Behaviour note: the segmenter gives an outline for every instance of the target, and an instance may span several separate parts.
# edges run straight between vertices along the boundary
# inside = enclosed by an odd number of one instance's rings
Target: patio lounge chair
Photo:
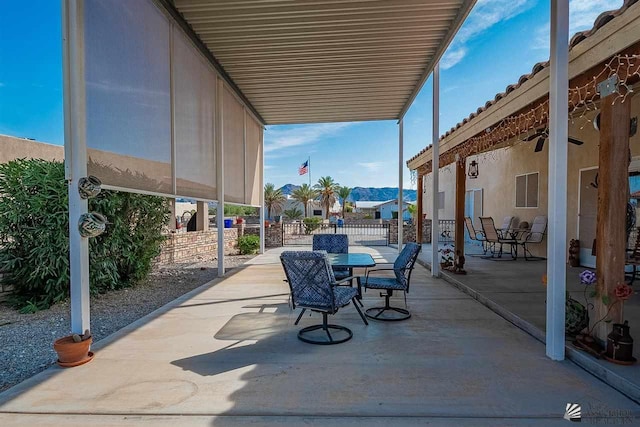
[[[503,220],[502,225],[497,230],[500,235],[501,238],[512,238],[509,233],[512,228],[512,224],[514,220],[514,216],[507,216],[503,218]]]
[[[524,233],[519,240],[517,244],[522,245],[524,254],[525,260],[542,260],[547,259],[544,257],[533,256],[528,247],[530,244],[538,244],[542,242],[547,228],[547,217],[543,215],[535,217],[531,226],[530,230]]]
[[[517,260],[517,246],[519,242],[515,239],[510,237],[504,238],[502,236],[495,227],[493,218],[489,217],[480,217],[481,224],[491,256],[486,258],[501,257],[503,252],[503,245],[507,243],[510,247],[510,252],[513,260]]]
[[[486,254],[487,250],[487,244],[486,239],[482,231],[476,231],[471,218],[469,217],[464,217],[465,225],[468,233],[471,240],[475,240],[482,243],[483,254]]]
[[[348,236],[345,234],[317,234],[313,236],[312,248],[314,251],[323,250],[329,253],[349,253],[349,245]],[[341,280],[352,275],[352,272],[346,268],[334,268],[334,275],[337,280]]]
[[[366,316],[374,320],[393,321],[405,320],[411,317],[410,312],[406,309],[390,306],[390,298],[395,290],[404,292],[406,305],[406,295],[409,291],[410,280],[412,271],[416,260],[421,249],[421,245],[414,243],[407,243],[393,264],[393,268],[377,268],[368,271],[365,277],[360,276],[357,278],[359,290],[363,285],[365,289],[379,289],[387,292],[380,295],[385,297],[385,305],[381,307],[376,307],[370,308],[365,311]],[[395,277],[374,277],[369,274],[375,271],[386,271],[393,271]],[[385,312],[393,312],[400,313],[400,316],[396,315],[392,316],[385,316]]]
[[[280,257],[291,292],[292,305],[294,309],[298,306],[304,309],[295,322],[296,326],[306,309],[322,313],[323,319],[322,324],[305,327],[298,332],[298,337],[301,341],[313,344],[329,345],[341,343],[351,339],[352,333],[350,329],[340,325],[328,324],[327,318],[328,314],[334,314],[341,308],[353,302],[356,309],[366,325],[368,323],[356,303],[357,288],[335,286],[351,278],[346,278],[341,281],[336,281],[326,253],[322,252],[300,251],[284,251]],[[319,329],[325,334],[313,334]],[[334,338],[331,332],[341,336],[340,338]]]

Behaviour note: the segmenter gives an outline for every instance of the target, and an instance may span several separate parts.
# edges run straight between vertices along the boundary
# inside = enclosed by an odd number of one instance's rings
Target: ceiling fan
[[[524,138],[524,141],[531,141],[538,137],[534,151],[535,152],[539,152],[543,150],[545,140],[549,137],[549,132],[548,128],[542,128],[537,130],[532,134]],[[583,145],[584,142],[574,138],[568,136],[568,141],[576,145]]]

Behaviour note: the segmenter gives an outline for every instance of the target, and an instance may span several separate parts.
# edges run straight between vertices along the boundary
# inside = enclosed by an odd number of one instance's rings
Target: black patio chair
[[[301,341],[313,344],[328,345],[342,343],[352,338],[352,331],[346,327],[328,323],[327,318],[329,314],[335,314],[341,308],[352,302],[365,324],[369,324],[356,303],[357,289],[350,287],[344,287],[336,286],[340,283],[352,279],[349,277],[336,282],[326,252],[298,251],[284,251],[280,257],[291,292],[291,297],[293,308],[299,307],[304,308],[295,322],[296,326],[306,309],[321,313],[323,317],[322,324],[305,327],[298,332],[298,337]],[[341,338],[334,338],[330,332],[342,334]],[[316,330],[321,330],[327,335],[321,334],[312,334]]]
[[[407,243],[393,264],[393,268],[377,268],[369,270],[366,275],[357,277],[358,287],[364,286],[365,289],[379,289],[385,291],[379,295],[385,297],[385,305],[381,307],[375,307],[364,310],[367,317],[375,320],[390,321],[396,321],[405,320],[411,317],[411,313],[405,308],[394,307],[390,306],[390,299],[393,295],[393,291],[400,291],[404,292],[406,308],[406,294],[409,290],[411,274],[419,253],[422,246],[415,243]],[[369,274],[375,271],[393,271],[395,277],[376,277]],[[387,312],[392,313],[399,313],[400,315],[395,314],[391,316],[387,316]]]

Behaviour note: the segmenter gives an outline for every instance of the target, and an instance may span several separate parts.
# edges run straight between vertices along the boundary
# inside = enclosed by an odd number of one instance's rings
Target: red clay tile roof
[[[541,71],[549,66],[549,61],[536,63],[533,67],[531,73],[527,74],[521,76],[516,84],[512,84],[507,86],[504,92],[496,94],[495,98],[486,102],[484,107],[479,107],[476,112],[472,113],[441,136],[440,141],[453,133],[462,126],[476,117],[476,116],[490,108],[499,100],[503,98],[529,80]],[[618,9],[601,13],[596,19],[591,29],[574,34],[569,43],[569,50],[597,32],[601,28],[616,17],[624,13],[630,7],[640,0],[625,0],[622,6]],[[428,150],[430,145],[423,149],[406,162],[407,164]]]

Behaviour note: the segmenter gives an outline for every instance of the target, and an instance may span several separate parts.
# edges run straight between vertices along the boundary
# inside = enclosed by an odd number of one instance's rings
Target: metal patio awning
[[[173,6],[164,0],[165,7],[176,9],[267,124],[279,124],[400,119],[404,114],[439,60],[474,4],[476,0],[217,0],[173,0]]]

